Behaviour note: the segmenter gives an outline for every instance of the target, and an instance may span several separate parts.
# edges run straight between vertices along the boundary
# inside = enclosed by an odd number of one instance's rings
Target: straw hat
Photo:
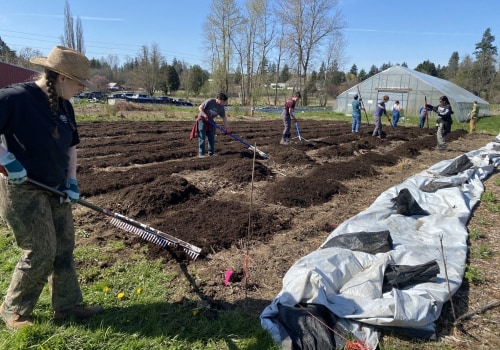
[[[30,59],[30,62],[47,68],[74,80],[90,88],[93,86],[88,80],[90,65],[90,61],[80,52],[73,49],[61,46],[55,46],[47,57],[35,57]]]

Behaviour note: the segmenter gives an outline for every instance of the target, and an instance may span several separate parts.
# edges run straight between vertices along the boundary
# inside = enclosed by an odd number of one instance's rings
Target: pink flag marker
[[[230,278],[233,272],[231,269],[227,269],[225,273],[225,281],[224,279],[225,286],[228,286]]]

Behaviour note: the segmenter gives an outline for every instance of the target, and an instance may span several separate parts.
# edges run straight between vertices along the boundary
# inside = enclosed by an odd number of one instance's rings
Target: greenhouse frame
[[[367,79],[338,95],[333,106],[334,112],[343,113],[347,115],[352,115],[352,102],[356,94],[360,95],[367,114],[372,115],[375,110],[377,102],[385,95],[389,95],[389,102],[385,105],[389,112],[397,99],[403,109],[403,116],[418,116],[420,108],[426,103],[435,106],[439,105],[439,98],[444,95],[448,96],[453,112],[454,121],[463,122],[469,119],[468,114],[472,107],[473,101],[477,101],[479,108],[479,117],[489,116],[489,106],[488,102],[453,83],[436,77],[401,66],[393,66]]]

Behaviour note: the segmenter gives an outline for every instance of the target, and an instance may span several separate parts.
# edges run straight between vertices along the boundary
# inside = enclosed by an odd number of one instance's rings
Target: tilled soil
[[[201,255],[193,262],[182,250],[171,246],[165,249],[108,223],[105,216],[82,206],[75,206],[75,224],[91,234],[79,238],[78,244],[96,244],[106,251],[109,242],[123,240],[128,248],[112,256],[111,250],[106,256],[108,261],[77,263],[109,266],[116,259],[124,260],[143,245],[148,245],[147,253],[150,259],[162,259],[167,270],[179,274],[170,286],[176,291],[169,302],[198,298],[210,308],[240,308],[258,315],[280,291],[282,277],[296,260],[316,249],[337,225],[368,207],[382,192],[441,160],[453,158],[465,152],[482,147],[496,136],[481,133],[470,135],[464,130],[457,130],[447,135],[448,149],[444,151],[436,150],[435,130],[401,126],[394,129],[385,125],[386,136],[381,139],[370,136],[374,125],[364,125],[360,134],[351,134],[350,124],[344,122],[299,120],[301,139],[295,137],[290,145],[279,145],[283,125],[280,120],[268,121],[230,121],[234,134],[270,157],[264,159],[230,136],[218,133],[216,137],[216,155],[199,159],[197,155],[197,141],[189,139],[192,122],[84,122],[79,124],[81,143],[78,148],[79,160],[78,174],[82,198],[94,204],[131,218],[201,248]],[[493,276],[489,276],[479,289],[492,285],[490,298],[473,294],[476,286],[465,283],[458,294],[458,317],[489,300],[499,300],[498,285]],[[450,345],[460,347],[466,339],[470,342],[471,330],[451,337],[450,310],[444,309],[439,333]],[[489,337],[499,345],[498,331],[494,328]],[[234,271],[227,286],[224,282],[226,270]],[[494,251],[498,253],[496,240],[490,240]],[[490,228],[498,236],[497,225]],[[490,311],[498,319],[494,307]]]

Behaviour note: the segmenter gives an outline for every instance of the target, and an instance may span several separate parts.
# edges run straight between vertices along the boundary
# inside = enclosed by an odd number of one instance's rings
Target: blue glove
[[[11,152],[6,152],[0,159],[0,165],[2,165],[7,173],[7,178],[10,183],[16,184],[20,184],[26,181],[27,177],[27,173],[25,169],[19,161],[15,157]]]
[[[65,187],[63,191],[67,196],[65,200],[65,202],[77,203],[79,199],[79,190],[78,183],[77,179],[71,178],[66,179],[66,183]]]

